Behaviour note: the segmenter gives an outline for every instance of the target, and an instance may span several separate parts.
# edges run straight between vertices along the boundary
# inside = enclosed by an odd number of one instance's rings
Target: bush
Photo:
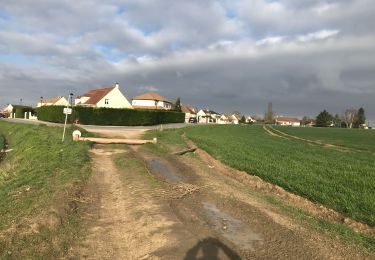
[[[131,126],[140,126],[173,123],[183,123],[185,117],[183,113],[173,111],[155,110],[118,109],[112,108],[102,108],[82,107],[78,106],[73,108],[73,111],[72,115],[68,116],[68,122],[71,123],[77,120],[82,124],[91,125],[108,125]],[[45,106],[38,108],[37,116],[39,120],[51,122],[63,123],[65,119],[62,106]]]

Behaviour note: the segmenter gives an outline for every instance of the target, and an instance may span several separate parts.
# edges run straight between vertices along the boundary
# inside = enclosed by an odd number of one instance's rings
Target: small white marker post
[[[68,115],[72,114],[72,110],[73,109],[69,108],[69,105],[71,104],[73,95],[71,92],[69,95],[68,104],[66,108],[64,108],[63,112],[65,115],[65,120],[63,134],[62,138],[62,142],[64,142],[65,135],[66,129],[67,119]]]

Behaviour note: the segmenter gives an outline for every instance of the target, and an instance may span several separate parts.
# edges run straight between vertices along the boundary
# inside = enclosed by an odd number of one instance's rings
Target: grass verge
[[[74,199],[78,194],[90,175],[90,161],[88,152],[91,145],[85,142],[74,142],[70,139],[73,128],[68,128],[67,137],[64,143],[61,142],[62,128],[56,127],[17,124],[5,122],[0,122],[0,135],[4,136],[9,146],[13,151],[8,154],[0,164],[0,258],[9,259],[19,258],[36,259],[56,258],[65,255],[80,233],[80,228]]]

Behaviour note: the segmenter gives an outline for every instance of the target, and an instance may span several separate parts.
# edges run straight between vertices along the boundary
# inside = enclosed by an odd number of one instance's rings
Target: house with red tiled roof
[[[68,105],[68,101],[62,96],[55,96],[57,97],[48,98],[50,99],[45,99],[41,98],[41,100],[37,103],[37,107],[46,106],[66,106]]]
[[[118,82],[114,86],[96,89],[93,89],[83,94],[76,97],[75,101],[75,105],[80,106],[96,107],[115,108],[133,108],[123,93],[120,91]]]
[[[190,118],[196,118],[197,116],[197,110],[193,107],[189,105],[183,105],[185,104],[181,105],[181,110],[184,114],[185,112],[185,122],[188,123],[189,123]]]
[[[137,109],[148,109],[167,110],[171,110],[173,107],[173,103],[164,97],[156,93],[147,93],[137,96],[132,99],[132,106]]]
[[[279,125],[292,126],[300,126],[301,124],[299,119],[297,118],[291,117],[287,117],[279,116],[280,117],[277,117],[275,122],[277,122],[275,123]]]

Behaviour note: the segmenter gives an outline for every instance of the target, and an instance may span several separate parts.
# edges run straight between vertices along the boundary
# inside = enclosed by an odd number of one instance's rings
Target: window
[[[107,104],[109,104],[109,99],[105,99],[105,104],[109,105]]]

